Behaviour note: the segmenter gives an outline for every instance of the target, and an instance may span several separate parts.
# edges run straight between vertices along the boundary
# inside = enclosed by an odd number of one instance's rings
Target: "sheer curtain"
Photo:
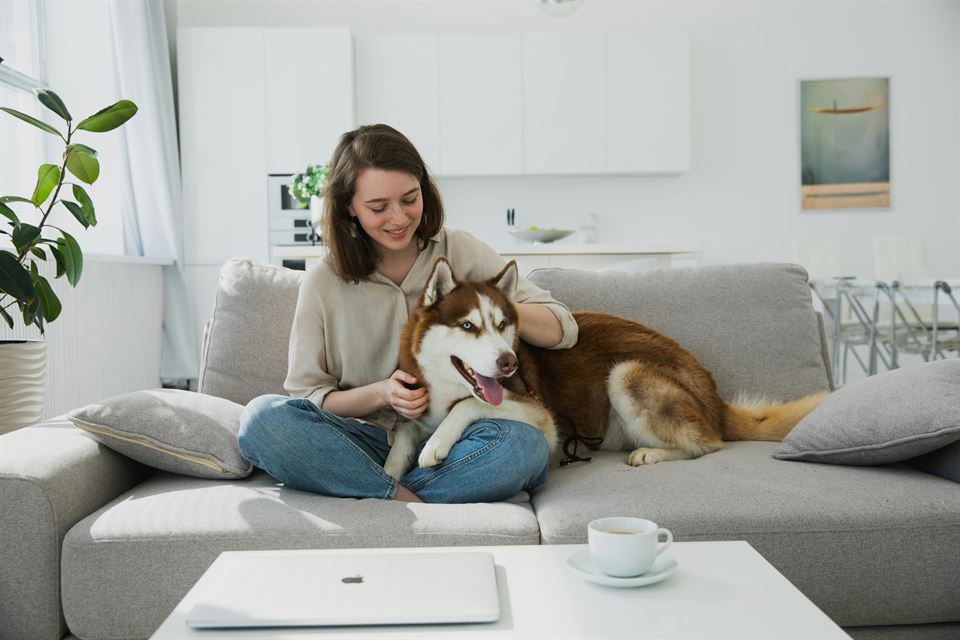
[[[140,107],[137,116],[121,129],[129,168],[123,201],[125,249],[128,255],[141,255],[172,260],[175,264],[164,268],[164,310],[161,379],[196,378],[198,371],[198,348],[191,324],[192,312],[183,266],[183,234],[179,156],[171,72],[163,3],[149,0],[111,0],[109,4],[112,31],[116,81],[119,94],[134,101]]]

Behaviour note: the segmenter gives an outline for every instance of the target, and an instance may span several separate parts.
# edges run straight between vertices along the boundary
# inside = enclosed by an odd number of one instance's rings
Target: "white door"
[[[266,128],[269,132],[267,139],[267,172],[280,174],[301,172],[308,164],[324,164],[328,162],[341,135],[354,128],[353,73],[353,51],[350,31],[345,28],[269,28],[264,30]]]
[[[519,175],[523,170],[522,99],[522,42],[520,34],[497,34],[493,35],[452,35],[439,37],[440,156],[442,160],[441,173],[446,176],[468,175]]]
[[[440,152],[437,35],[378,34],[355,36],[357,125],[381,123],[388,124],[403,133],[416,147],[432,173],[438,173],[441,161]]]
[[[607,168],[610,173],[676,173],[690,170],[690,54],[689,35],[684,33],[608,33],[606,39],[606,120],[609,133],[607,143]]]
[[[264,90],[263,30],[256,28],[179,28],[178,33],[178,73],[185,251],[185,264],[219,265],[229,258],[241,256],[263,261],[268,260],[266,140]]]
[[[601,173],[606,172],[606,143],[604,76],[604,35],[598,34],[523,34],[523,101],[524,172],[528,174],[578,174]]]

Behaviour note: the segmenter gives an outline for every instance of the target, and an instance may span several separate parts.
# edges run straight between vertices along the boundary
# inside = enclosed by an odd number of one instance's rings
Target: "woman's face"
[[[377,244],[382,252],[400,252],[408,249],[422,218],[423,204],[419,182],[414,175],[401,171],[364,168],[356,179],[355,192],[349,207],[350,215],[357,218],[361,227]]]

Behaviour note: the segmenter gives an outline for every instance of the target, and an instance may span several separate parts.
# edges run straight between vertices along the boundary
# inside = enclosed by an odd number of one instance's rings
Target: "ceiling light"
[[[578,10],[583,5],[583,0],[538,0],[538,5],[543,12],[554,17],[564,17],[570,15]]]

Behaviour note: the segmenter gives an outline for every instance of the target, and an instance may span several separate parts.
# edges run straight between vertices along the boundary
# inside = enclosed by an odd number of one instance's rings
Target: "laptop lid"
[[[196,603],[187,615],[187,625],[198,628],[414,624],[488,622],[499,620],[500,608],[493,556],[486,552],[369,554],[319,554],[308,551],[223,552],[198,582]]]

